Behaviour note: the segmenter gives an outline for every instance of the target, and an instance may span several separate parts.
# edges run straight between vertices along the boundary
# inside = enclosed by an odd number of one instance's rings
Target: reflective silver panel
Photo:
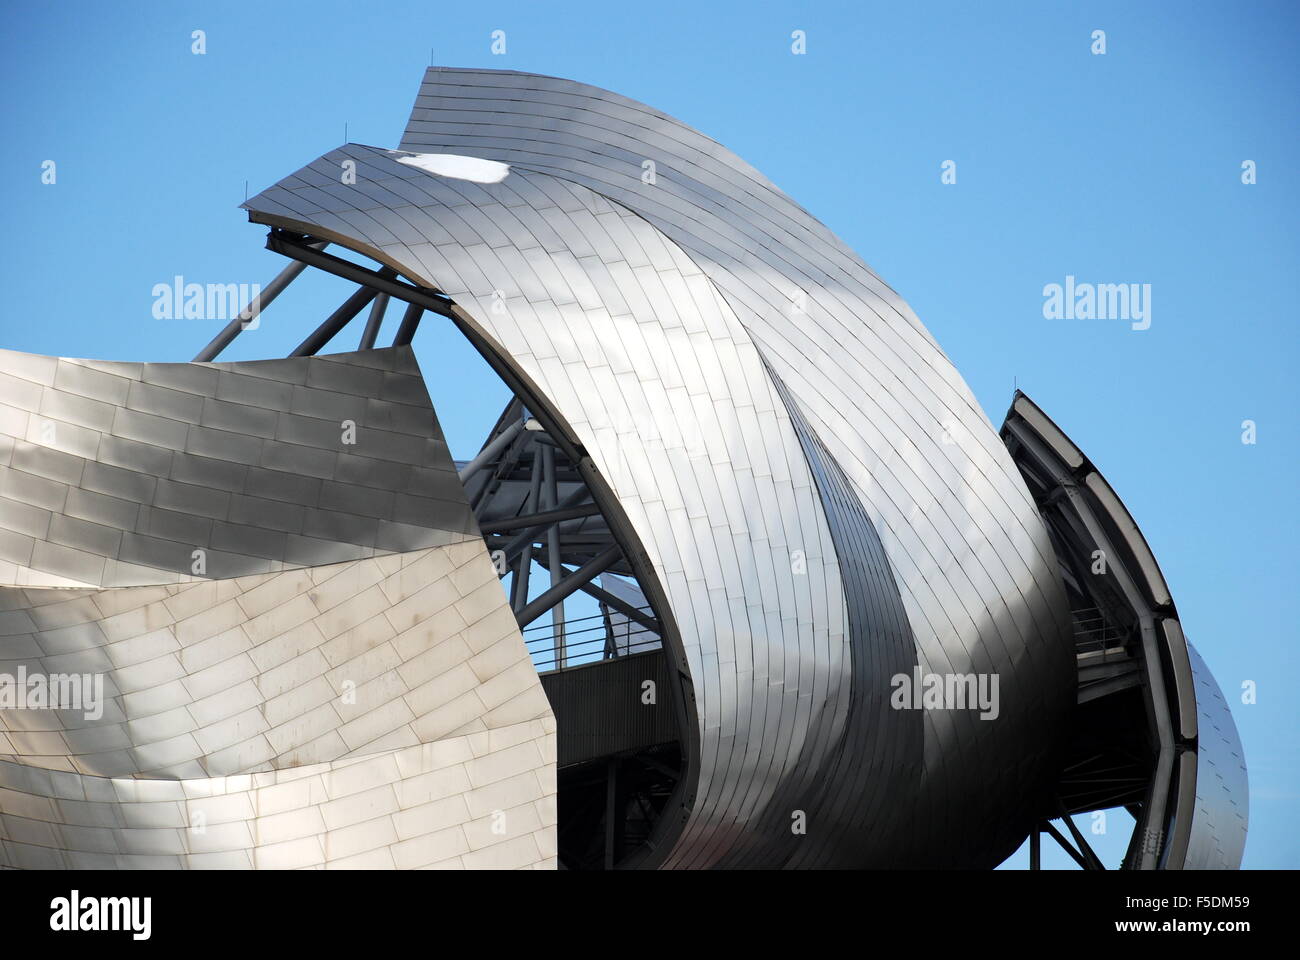
[[[921,771],[935,812],[924,832],[911,819],[907,802],[890,804],[884,778],[849,779],[898,815],[910,866],[937,862],[947,837],[963,837],[966,865],[993,865],[1014,847],[1027,827],[1026,797],[1041,777],[1074,697],[1068,614],[1045,529],[1005,449],[960,377],[906,305],[830,232],[725,148],[646,106],[584,85],[526,74],[430,69],[399,152],[346,144],[246,203],[251,220],[315,235],[369,255],[455,300],[502,358],[537,385],[607,480],[666,591],[693,684],[699,745],[689,816],[666,862],[675,866],[794,862],[787,839],[796,810],[827,830],[838,808],[867,801],[854,790],[822,798],[790,785],[837,763],[893,762],[847,754],[840,734],[873,722],[854,705],[888,692],[891,677],[870,671],[855,677],[843,576],[813,472],[767,369],[771,367],[880,539],[923,671],[999,676],[1002,705],[997,722],[982,722],[972,713],[928,711],[917,722],[924,732],[901,767]],[[509,164],[494,183],[471,167],[454,174],[431,154],[452,154]],[[903,856],[831,846],[821,863],[890,865]],[[356,163],[356,184],[341,183],[345,161]]]
[[[7,434],[0,461],[0,583],[40,586],[126,586],[236,577],[472,540],[477,532],[409,346],[354,354],[236,363],[122,363],[43,357],[0,350],[0,430]]]
[[[1243,748],[1228,705],[1217,683],[1193,645],[1189,642],[1187,648],[1194,677],[1198,718],[1198,739],[1196,755],[1196,800],[1185,864],[1185,869],[1238,869],[1243,855],[1249,819],[1247,774]]]
[[[509,382],[527,384],[567,443],[591,461],[605,516],[584,520],[634,540],[640,589],[608,583],[639,607],[652,597],[672,678],[686,685],[686,786],[656,861],[668,866],[994,866],[1021,842],[1056,774],[1076,698],[1076,640],[1056,549],[1024,478],[958,373],[905,303],[836,237],[740,158],[669,116],[606,90],[526,73],[430,68],[398,151],[347,143],[246,202],[250,219],[360,252],[455,302],[449,313]],[[0,865],[47,866],[550,866],[555,859],[555,723],[485,550],[408,347],[335,356],[237,364],[113,364],[0,353],[0,584],[0,668],[98,671],[111,689],[102,718],[0,709]],[[1148,664],[1167,653],[1175,687],[1160,742],[1176,852],[1191,866],[1236,865],[1245,836],[1245,775],[1233,721],[1199,657],[1182,640],[1161,571],[1120,500],[1044,413],[1026,408],[1023,422],[1064,486],[1088,490],[1131,563]],[[895,710],[892,681],[911,673],[997,678],[996,720],[969,709]],[[1094,688],[1093,702],[1135,683],[1126,673]],[[189,837],[197,808],[204,821],[223,826],[206,840]],[[483,832],[487,810],[507,813],[507,834]],[[646,642],[623,620],[624,653]]]
[[[232,364],[120,364],[0,353],[7,400],[0,519],[9,552],[0,587],[0,867],[551,867],[556,855],[555,721],[462,490],[409,347],[356,354]],[[135,538],[154,544],[140,555],[130,551]]]

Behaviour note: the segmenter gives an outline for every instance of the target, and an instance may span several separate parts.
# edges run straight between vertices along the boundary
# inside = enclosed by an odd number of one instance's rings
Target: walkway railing
[[[522,631],[526,646],[539,673],[587,664],[661,647],[660,637],[615,611],[604,609],[601,613],[565,620],[558,631],[550,621],[525,627]],[[650,616],[654,613],[648,605],[636,609]]]
[[[1094,607],[1071,610],[1072,623],[1077,652],[1086,653],[1102,651],[1123,646],[1125,641],[1125,634],[1112,622],[1108,619],[1100,608]]]

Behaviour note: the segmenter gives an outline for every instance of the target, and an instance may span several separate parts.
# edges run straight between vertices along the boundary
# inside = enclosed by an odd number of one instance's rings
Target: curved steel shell
[[[0,437],[0,494],[6,537],[0,541],[0,584],[69,587],[111,587],[182,582],[196,578],[194,550],[204,552],[203,578],[225,579],[298,567],[477,540],[475,523],[442,439],[412,353],[408,348],[318,357],[208,364],[100,362],[0,351],[0,386],[4,391]],[[347,422],[364,443],[346,443]]]
[[[1248,822],[1248,787],[1244,753],[1231,713],[1215,679],[1193,645],[1188,641],[1187,649],[1194,678],[1198,723],[1195,782],[1195,809],[1183,868],[1188,869],[1236,869],[1240,867],[1246,841]]]
[[[554,719],[465,498],[409,347],[326,357],[213,365],[100,363],[0,352],[4,432],[0,439],[0,815],[0,867],[551,866],[555,855]]]
[[[247,202],[251,220],[340,243],[454,299],[460,321],[555,410],[572,439],[591,459],[646,553],[680,635],[679,655],[693,687],[694,783],[680,831],[662,857],[669,866],[751,865],[992,866],[1016,847],[1031,824],[1030,798],[1046,779],[1075,696],[1067,606],[1045,527],[1005,448],[961,378],[904,302],[823,226],[720,145],[659,112],[594,87],[527,74],[430,69],[399,151],[346,144]],[[892,676],[914,667],[927,674],[997,676],[1002,700],[996,722],[956,709],[896,715],[887,708]],[[495,165],[448,164],[429,153],[478,158]],[[849,823],[864,830],[862,843],[842,842]]]
[[[1180,625],[1170,590],[1138,526],[1100,473],[1042,410],[1019,392],[999,436],[944,353],[902,299],[832,233],[736,155],[672,117],[597,87],[523,73],[429,68],[398,150],[346,143],[245,202],[250,220],[272,227],[268,246],[296,259],[266,290],[268,303],[309,264],[363,285],[286,360],[193,364],[109,363],[0,352],[0,867],[556,866],[556,724],[546,693],[593,729],[559,731],[564,781],[582,800],[565,865],[701,867],[994,867],[1046,818],[1121,805],[1138,812],[1128,867],[1238,867],[1245,841],[1246,768],[1228,704]],[[456,469],[408,345],[422,309],[447,316],[516,393],[477,458]],[[569,672],[561,602],[579,588],[605,603],[606,652],[634,654]],[[519,629],[550,610],[555,631],[545,689]],[[312,358],[366,303],[374,303],[359,352]],[[619,713],[649,672],[670,694],[654,712]],[[410,304],[392,349],[372,348],[390,296]],[[512,610],[483,537],[514,567]],[[381,262],[379,273],[321,251],[327,242]],[[198,357],[213,359],[242,326],[241,314]],[[549,571],[551,587],[529,595],[532,563]],[[1101,866],[1081,839],[1077,863]]]

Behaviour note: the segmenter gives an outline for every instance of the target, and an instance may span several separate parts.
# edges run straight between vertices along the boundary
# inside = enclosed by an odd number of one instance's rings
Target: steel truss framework
[[[1220,696],[1197,695],[1197,679],[1206,686],[1213,683],[1182,631],[1172,596],[1150,548],[1115,492],[1080,450],[1033,401],[1017,391],[1001,432],[1043,514],[1056,550],[1073,613],[1078,677],[1077,713],[1066,758],[1046,812],[1032,838],[1031,864],[1038,866],[1039,831],[1050,834],[1083,869],[1104,868],[1073,823],[1073,814],[1123,807],[1136,821],[1122,866],[1133,870],[1206,866],[1240,857],[1245,834],[1245,817],[1234,809],[1235,780],[1246,777],[1239,744]],[[1218,825],[1222,851],[1198,850],[1192,827],[1196,813]],[[1224,741],[1200,737],[1206,723],[1216,731],[1232,730],[1232,741],[1221,755],[1218,748]],[[1072,846],[1046,818],[1057,817],[1070,829]],[[1199,764],[1215,776],[1197,775]]]

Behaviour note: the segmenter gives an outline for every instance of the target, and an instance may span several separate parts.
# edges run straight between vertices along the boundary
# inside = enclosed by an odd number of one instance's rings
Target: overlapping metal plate
[[[14,702],[0,698],[0,867],[546,867],[556,863],[554,719],[464,495],[409,347],[356,354],[232,364],[122,364],[0,353],[0,538],[0,682]]]
[[[670,865],[994,865],[1027,831],[1029,795],[1042,781],[1073,701],[1073,660],[1065,601],[1045,528],[1006,450],[955,369],[903,301],[831,233],[740,159],[697,132],[641,104],[582,84],[525,74],[435,68],[428,71],[399,152],[346,144],[247,202],[252,220],[325,238],[377,258],[419,284],[445,292],[473,318],[500,356],[535,383],[594,461],[649,556],[680,633],[694,688],[699,743],[689,815],[664,862]],[[859,570],[832,528],[796,419],[877,535],[911,638],[911,660],[926,672],[998,675],[1002,702],[996,722],[962,711],[926,711],[915,740],[886,755],[854,756],[892,679],[875,668],[881,636],[850,631],[849,597],[862,596]],[[828,842],[850,808],[870,808],[876,834],[906,840],[859,847]],[[844,764],[889,765],[889,776],[849,776],[829,795],[811,782]],[[871,793],[910,777],[927,803],[885,802]],[[476,170],[434,162],[426,154],[453,154],[497,162]],[[812,840],[791,845],[791,823],[802,812]]]

